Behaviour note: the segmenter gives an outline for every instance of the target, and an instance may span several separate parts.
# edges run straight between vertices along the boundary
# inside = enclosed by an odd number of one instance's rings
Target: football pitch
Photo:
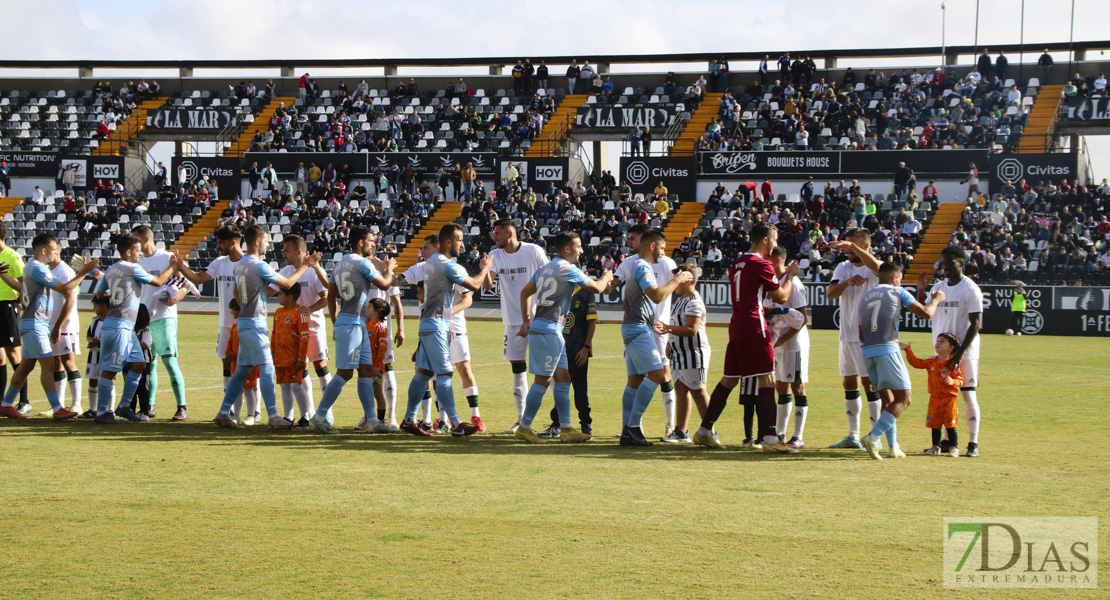
[[[188,389],[189,422],[172,423],[173,397],[163,369],[156,422],[105,427],[86,421],[55,423],[45,417],[0,421],[0,499],[8,509],[0,529],[0,542],[9,563],[0,572],[0,598],[394,598],[465,597],[705,598],[772,597],[994,598],[1093,597],[1092,591],[1060,589],[975,590],[943,588],[942,561],[944,517],[1107,516],[1110,434],[1108,341],[1104,338],[987,336],[982,343],[979,398],[983,416],[979,458],[926,457],[926,373],[911,369],[915,401],[899,423],[899,440],[908,458],[875,462],[856,451],[825,449],[846,434],[834,331],[813,331],[805,451],[792,457],[741,451],[742,411],[734,396],[717,427],[726,450],[660,444],[644,449],[618,447],[620,399],[625,377],[618,325],[598,325],[590,381],[595,439],[587,444],[527,446],[499,433],[515,420],[508,365],[501,359],[501,322],[470,322],[470,340],[484,419],[491,431],[468,438],[353,434],[359,409],[354,386],[349,384],[334,409],[342,435],[324,436],[311,429],[269,434],[262,425],[240,431],[219,430],[210,423],[222,394],[221,366],[215,356],[216,316],[181,316],[179,347]],[[410,318],[407,341],[398,352],[398,413],[403,414],[417,327]],[[709,328],[714,353],[710,386],[721,373],[727,330]],[[644,418],[646,434],[662,436],[663,416],[658,394]],[[926,334],[904,334],[922,357],[932,355]],[[31,380],[36,412],[46,407],[36,374]],[[535,425],[542,429],[553,400],[549,393]],[[961,451],[966,445],[966,427],[959,402]]]

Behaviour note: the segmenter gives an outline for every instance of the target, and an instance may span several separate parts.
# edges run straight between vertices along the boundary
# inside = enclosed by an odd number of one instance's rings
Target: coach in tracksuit
[[[597,309],[593,294],[580,286],[572,296],[570,310],[566,318],[563,332],[569,369],[574,396],[574,403],[579,417],[582,433],[592,436],[592,425],[588,394],[588,375],[589,359],[592,355],[592,342],[596,325]],[[538,436],[543,438],[559,437],[560,428],[556,411],[553,407],[551,414],[552,425]]]

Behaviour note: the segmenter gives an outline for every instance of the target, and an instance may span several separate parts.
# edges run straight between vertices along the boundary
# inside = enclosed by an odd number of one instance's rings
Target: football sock
[[[96,407],[97,416],[107,413],[115,405],[113,396],[107,391],[112,389],[113,381],[102,376],[98,381],[98,399]],[[4,401],[7,402],[7,396]]]
[[[464,388],[464,394],[470,407],[471,417],[480,417],[479,404],[478,388],[475,386]]]
[[[635,401],[637,390],[626,385],[622,395],[622,426],[628,423]]]
[[[890,427],[895,423],[896,419],[891,413],[884,411],[880,416],[875,425],[872,429],[869,435],[872,442],[877,442]]]
[[[90,381],[90,385],[88,391],[89,409],[95,412],[97,407],[98,401],[98,388],[92,385],[93,381]]]
[[[560,426],[564,428],[571,428],[571,418],[570,413],[571,405],[570,390],[572,385],[568,382],[554,382],[553,387],[553,391],[555,406],[559,415]]]
[[[881,398],[877,392],[866,392],[867,400],[867,406],[869,414],[870,422],[872,426],[876,423],[882,411]]]
[[[386,419],[387,411],[386,409],[377,409],[376,414],[377,418],[379,421],[383,421]]]
[[[391,365],[387,365],[383,378],[383,390],[386,400],[387,420],[392,423],[396,421],[396,375]]]
[[[893,447],[898,445],[897,438],[897,421],[896,419],[886,431],[885,434],[887,441],[889,447]]]
[[[432,395],[430,390],[425,389],[420,404],[424,422],[430,424],[432,421],[431,413],[432,407]]]
[[[629,427],[640,427],[641,420],[643,415],[651,401],[653,396],[659,385],[653,382],[649,379],[645,378],[636,391],[634,402],[629,419],[626,423]]]
[[[120,400],[120,404],[126,406],[131,404],[137,391],[142,374],[127,370],[124,375],[124,384]]]
[[[942,429],[931,429],[932,442],[932,446],[938,447],[941,445],[941,441]]]
[[[149,390],[150,401],[153,405],[157,390],[159,381],[156,359],[153,359],[147,366],[145,372],[147,376],[147,386]]]
[[[711,432],[716,421],[721,415],[727,403],[727,400],[731,390],[723,385],[718,383],[711,394],[710,401],[699,430],[705,436],[707,432]]]
[[[744,395],[740,397],[740,402],[743,408],[743,420],[745,431],[745,440],[753,439],[753,426],[755,415],[755,409],[757,401],[757,396],[751,395]]]
[[[347,381],[341,377],[333,377],[324,390],[317,410],[317,414],[326,415],[338,398]],[[361,389],[359,390],[360,403],[362,399]]]
[[[960,389],[965,403],[967,417],[966,420],[968,429],[969,443],[977,443],[980,424],[980,409],[977,400],[976,390],[972,389]]]
[[[186,394],[185,379],[180,367],[176,356],[162,356],[162,362],[168,372],[171,384],[171,388],[174,394],[177,405],[182,406],[186,405]],[[151,396],[153,405],[154,391],[154,386],[151,382]],[[152,368],[152,377],[153,379],[153,373],[158,369]]]
[[[298,408],[302,417],[309,418],[314,416],[314,409],[312,400],[309,394],[312,385],[307,387],[295,383],[290,385],[292,394],[297,403]]]
[[[373,382],[373,378],[365,377],[358,377],[357,382],[357,391],[360,403],[361,403],[364,415],[369,425],[377,424],[378,420],[375,410],[376,408],[374,397]],[[341,379],[337,377],[333,379]]]
[[[518,419],[523,414],[524,410],[525,399],[528,392],[527,377],[526,372],[517,373],[514,369],[513,375],[513,393],[517,411]]]
[[[75,411],[80,412],[83,394],[82,393],[82,378],[80,372],[76,371],[71,371],[67,373],[67,385],[69,394],[71,398],[71,405]]]
[[[860,427],[859,416],[862,409],[862,403],[859,390],[850,390],[845,392],[845,407],[848,424],[848,436],[854,439],[859,439],[860,435]]]
[[[421,405],[423,399],[424,409],[424,417],[426,421],[429,420],[430,412],[430,393],[426,387],[431,378],[417,370],[409,384],[408,399],[405,416],[405,420],[410,421],[415,421],[418,409]]]
[[[46,396],[47,400],[52,409],[56,411],[61,409],[63,407],[56,390],[46,390]]]
[[[65,371],[61,372],[55,371],[53,375],[55,387],[55,392],[58,398],[58,400],[63,406],[65,405],[66,389]]]
[[[258,395],[258,390],[256,386],[255,388],[244,388],[243,394],[244,398],[244,404],[243,413],[240,414],[241,417],[246,416],[252,416],[256,413],[260,413],[260,409]]]
[[[0,390],[5,390],[5,394],[8,387],[8,374],[6,365],[0,365]]]
[[[243,386],[244,382],[248,379],[252,371],[252,367],[245,365],[239,365],[231,376],[226,380],[224,398],[220,409],[219,414],[224,415],[228,415],[232,409],[232,405],[236,404],[237,414],[242,417],[240,397],[245,393]]]
[[[947,431],[950,445],[953,446],[958,447],[958,430],[955,428],[948,428]],[[939,437],[940,430],[934,430],[938,433],[937,437]]]
[[[547,388],[537,383],[533,383],[530,387],[526,397],[524,413],[521,417],[519,423],[526,428],[531,428],[534,419],[542,403],[543,398],[547,390]]]
[[[672,381],[667,381],[660,385],[662,392],[662,399],[665,416],[665,423],[668,428],[673,428],[675,424],[675,396],[674,385]]]
[[[760,431],[765,443],[775,444],[778,441],[775,426],[777,413],[777,409],[775,395],[775,389],[772,387],[758,389],[757,413]]]
[[[301,386],[304,393],[304,396],[310,406],[314,405],[314,399],[313,384],[310,378],[304,377],[302,380]]]
[[[776,432],[785,435],[786,428],[794,405],[793,396],[789,394],[781,394],[778,399],[776,415]]]
[[[24,385],[20,388],[19,393],[19,403],[28,403],[28,387],[26,381],[25,381]],[[13,374],[18,369],[19,365],[18,363],[12,363]]]
[[[278,415],[276,404],[276,392],[274,384],[275,366],[271,363],[258,366],[259,372],[259,391],[265,404],[268,418],[272,418]],[[257,400],[255,405],[257,408]]]
[[[283,383],[280,386],[283,411],[282,414],[287,419],[293,419],[294,415],[294,403],[292,395],[292,387],[300,384]]]
[[[6,392],[3,400],[0,406],[9,407],[13,406],[17,397],[19,393],[19,390],[14,388],[9,388]]]
[[[317,375],[321,390],[325,390],[332,379],[332,376],[329,371],[328,367],[322,367],[315,369]]]
[[[456,409],[453,392],[452,376],[449,374],[436,377],[436,388],[437,398],[452,426],[458,425],[460,422]]]

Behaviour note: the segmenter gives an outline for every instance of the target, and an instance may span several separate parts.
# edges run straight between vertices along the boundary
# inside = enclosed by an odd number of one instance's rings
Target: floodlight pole
[[[940,64],[942,68],[946,66],[946,4],[943,0],[941,4],[942,16],[942,51]]]

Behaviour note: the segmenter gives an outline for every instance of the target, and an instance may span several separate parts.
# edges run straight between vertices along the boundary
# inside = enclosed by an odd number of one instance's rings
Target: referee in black
[[[573,389],[575,407],[578,413],[582,433],[592,436],[592,425],[588,394],[588,375],[589,359],[592,355],[592,343],[597,321],[597,307],[592,293],[579,286],[572,297],[570,310],[567,315],[563,331],[569,372]],[[561,432],[557,411],[553,406],[550,415],[552,424],[537,436],[543,438],[558,438]]]

